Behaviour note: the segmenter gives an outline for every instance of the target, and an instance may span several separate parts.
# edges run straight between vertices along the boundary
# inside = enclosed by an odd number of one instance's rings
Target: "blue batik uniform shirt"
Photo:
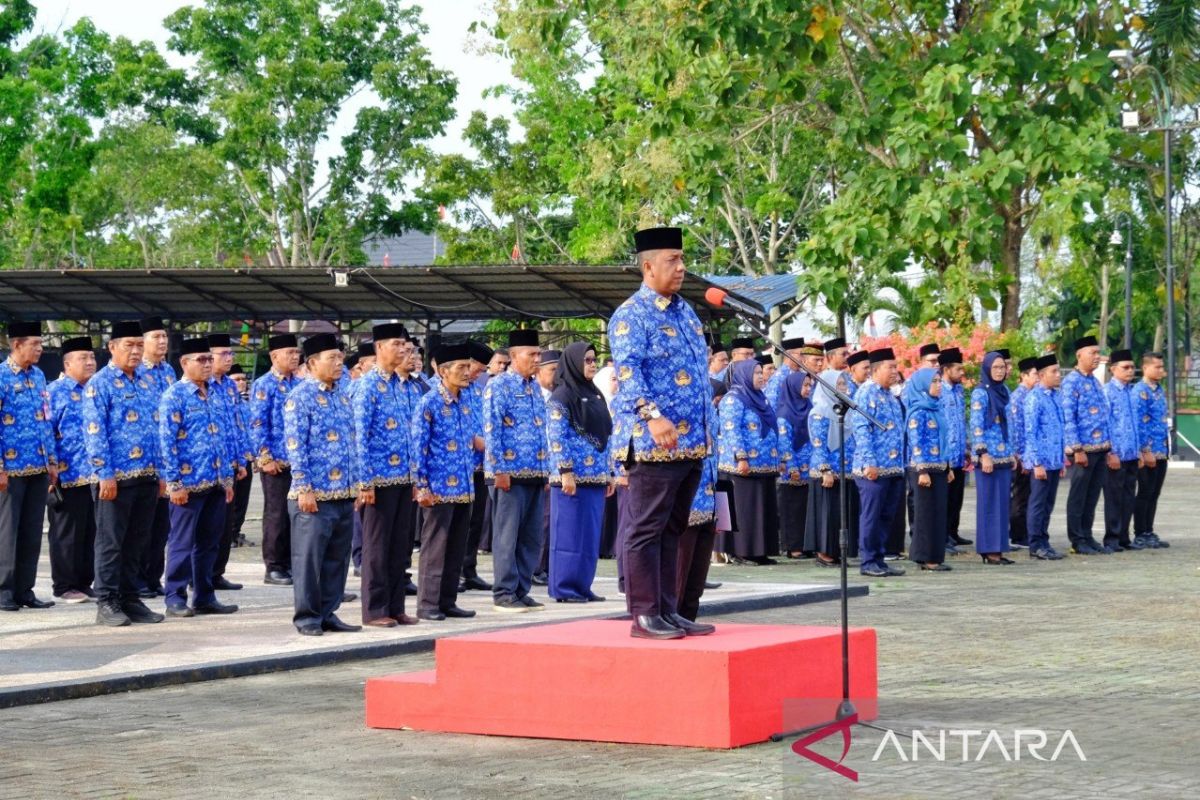
[[[972,450],[978,457],[985,453],[991,456],[995,467],[1015,464],[1017,453],[1010,440],[1012,427],[1007,424],[1008,408],[994,408],[988,391],[982,386],[977,386],[971,393],[970,421]],[[1005,427],[1001,426],[1002,417],[1005,421]],[[1007,437],[1004,427],[1010,429]]]
[[[778,475],[783,460],[780,453],[779,433],[774,426],[763,429],[763,424],[758,415],[748,408],[731,392],[723,397],[719,405],[720,430],[718,437],[718,470],[737,474],[737,461],[746,460],[752,475]]]
[[[159,399],[168,388],[177,381],[178,378],[174,368],[165,359],[154,365],[144,362],[138,368],[139,375],[145,378]]]
[[[492,480],[496,474],[506,474],[518,482],[545,482],[548,476],[546,423],[547,411],[541,388],[534,378],[522,378],[518,373],[510,371],[497,376],[487,384],[484,393],[483,410],[485,449],[485,476]]]
[[[853,468],[853,477],[865,477],[867,468],[876,467],[880,477],[904,475],[903,447],[904,425],[904,414],[900,401],[888,390],[881,387],[873,380],[869,380],[855,392],[854,401],[886,428],[882,431],[860,414],[854,414],[845,435],[854,437]]]
[[[420,396],[413,381],[403,380],[393,372],[388,374],[376,366],[358,380],[352,400],[357,441],[357,455],[361,480],[367,487],[383,487],[413,483],[412,421],[417,412]]]
[[[353,499],[361,487],[357,466],[355,429],[349,393],[338,386],[338,382],[326,384],[308,377],[293,388],[284,403],[284,430],[292,480],[288,498],[297,500],[300,494],[312,492],[318,501]]]
[[[547,403],[548,413],[548,439],[550,451],[549,462],[551,473],[550,484],[561,485],[563,474],[569,472],[573,474],[578,485],[607,485],[611,477],[611,471],[607,450],[600,447],[598,441],[579,432],[571,423],[567,409],[556,401],[550,399]],[[584,402],[595,402],[585,397]]]
[[[908,457],[906,463],[906,468],[919,474],[926,474],[946,471],[948,466],[942,447],[942,433],[939,420],[940,414],[936,414],[927,409],[917,408],[911,414],[908,420],[906,432]]]
[[[251,465],[254,459],[246,413],[246,404],[238,392],[236,383],[228,376],[212,377],[208,383],[209,391],[220,408],[223,419],[223,429],[231,465],[235,472],[238,465]]]
[[[700,482],[695,493],[689,515],[688,526],[702,525],[714,521],[715,517],[715,483],[717,475],[717,457],[713,455],[704,459],[701,474]]]
[[[158,409],[159,394],[145,375],[137,370],[132,378],[111,363],[98,371],[87,383],[84,394],[85,443],[89,459],[98,480],[121,480],[158,477],[160,467]]]
[[[1025,452],[1025,402],[1030,390],[1020,383],[1011,393],[1007,411],[1010,445],[1013,454],[1018,461],[1022,460]]]
[[[59,486],[69,488],[86,485],[94,482],[93,470],[88,459],[84,435],[83,405],[85,386],[64,375],[47,386],[56,448]]]
[[[1063,378],[1060,392],[1064,418],[1064,434],[1067,448],[1072,452],[1079,450],[1086,452],[1102,452],[1110,449],[1111,441],[1108,420],[1109,411],[1107,399],[1100,383],[1094,374],[1086,376],[1077,370],[1073,370]]]
[[[1139,423],[1140,448],[1143,454],[1153,455],[1157,459],[1166,459],[1169,454],[1169,428],[1167,422],[1167,404],[1162,384],[1152,385],[1143,379],[1137,384],[1135,392],[1136,406]]]
[[[412,423],[413,457],[412,470],[418,489],[428,490],[435,504],[450,503],[471,503],[474,497],[473,476],[475,462],[472,445],[474,435],[474,413],[462,392],[456,398],[440,384],[421,398]]]
[[[1051,390],[1039,385],[1031,389],[1025,401],[1025,442],[1024,465],[1028,470],[1040,466],[1052,471],[1063,469],[1066,445],[1064,417],[1058,390]]]
[[[707,368],[708,349],[703,338],[703,328],[693,309],[678,294],[667,298],[643,284],[639,290],[622,304],[612,316],[608,329],[618,382],[618,390],[613,402],[614,434],[622,437],[621,448],[631,441],[635,459],[640,461],[702,460],[708,453],[708,418],[712,414],[711,391]],[[658,446],[638,413],[638,407],[648,403],[656,404],[663,416],[675,424],[679,435],[676,448],[669,450]]]
[[[217,392],[207,385],[203,396],[198,385],[189,380],[174,382],[163,394],[159,409],[159,445],[162,463],[162,477],[169,491],[185,489],[191,492],[202,492],[218,486],[231,487],[234,473],[231,457],[230,435],[225,407]]]
[[[776,407],[783,389],[786,378],[795,370],[788,359],[785,357],[783,361],[767,382],[763,391],[768,401],[772,407]]]
[[[1135,403],[1134,385],[1130,383],[1123,383],[1113,377],[1103,386],[1110,413],[1109,427],[1112,450],[1122,462],[1138,460],[1141,440]]]
[[[459,391],[471,412],[472,426],[471,424],[472,435],[483,437],[484,432],[483,409],[483,402],[486,383],[480,383],[476,381]],[[474,471],[481,473],[484,469],[485,451],[475,450],[472,442],[472,449],[474,461]]]
[[[946,435],[946,461],[951,468],[961,468],[965,466],[967,449],[965,389],[961,383],[952,384],[943,379],[941,395],[939,399],[947,428]]]
[[[255,459],[260,467],[273,459],[285,467],[289,465],[289,456],[284,437],[284,407],[287,397],[299,380],[293,375],[284,377],[273,368],[254,382],[251,391],[251,418],[250,437]]]
[[[29,476],[47,472],[47,462],[55,464],[57,459],[50,413],[49,397],[44,375],[36,365],[22,369],[9,357],[0,371],[0,412],[2,419],[0,426],[0,450],[3,454],[3,468],[9,476]]]

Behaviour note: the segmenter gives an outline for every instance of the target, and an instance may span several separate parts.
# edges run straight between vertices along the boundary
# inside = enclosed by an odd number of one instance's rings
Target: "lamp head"
[[[1123,238],[1119,230],[1114,229],[1111,235],[1109,240],[1109,244],[1113,246],[1120,246],[1123,242]]]
[[[1126,70],[1132,69],[1134,65],[1134,59],[1133,52],[1128,49],[1116,49],[1108,52],[1108,58],[1112,61],[1119,67]]]

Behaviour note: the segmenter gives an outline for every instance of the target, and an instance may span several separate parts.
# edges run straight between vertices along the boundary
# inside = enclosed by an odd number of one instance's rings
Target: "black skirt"
[[[840,524],[840,489],[839,482],[835,480],[833,486],[827,489],[822,486],[820,478],[810,479],[810,497],[808,505],[808,530],[813,538],[815,550],[836,559],[840,558],[839,528]],[[847,480],[846,487],[850,512],[849,516],[847,553],[849,558],[858,557],[859,501],[858,490],[853,480]]]
[[[815,545],[809,542],[810,537],[807,533],[807,512],[810,490],[807,484],[799,486],[779,483],[777,493],[780,527],[785,552],[810,551],[815,550]]]
[[[725,552],[732,556],[746,559],[779,555],[779,518],[774,475],[758,475],[742,476],[721,472],[721,477],[732,482],[736,512],[735,531],[724,536]]]
[[[909,552],[910,560],[919,563],[942,564],[945,558],[947,507],[947,471],[934,471],[930,473],[931,487],[919,487],[917,473],[910,470],[907,474],[908,486],[914,497],[914,533]]]

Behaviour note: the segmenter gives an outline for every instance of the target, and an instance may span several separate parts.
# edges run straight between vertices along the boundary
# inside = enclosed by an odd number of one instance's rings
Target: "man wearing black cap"
[[[1065,470],[1064,454],[1066,449],[1062,408],[1060,398],[1061,373],[1055,355],[1049,354],[1039,358],[1036,362],[1039,378],[1039,384],[1030,391],[1024,402],[1024,451],[1022,466],[1030,474],[1031,486],[1027,515],[1030,559],[1059,560],[1064,558],[1050,545],[1048,523],[1056,501],[1059,482]]]
[[[1142,379],[1135,389],[1140,444],[1143,467],[1139,470],[1134,519],[1135,542],[1152,549],[1168,548],[1170,544],[1153,532],[1158,501],[1165,478],[1171,447],[1171,438],[1166,397],[1161,384],[1166,375],[1163,354],[1156,352],[1147,352],[1142,355]]]
[[[942,375],[942,388],[940,402],[947,427],[946,440],[946,461],[955,475],[947,488],[947,552],[958,554],[957,545],[969,545],[974,541],[958,535],[964,498],[965,476],[965,466],[969,458],[966,434],[966,403],[963,382],[965,375],[962,352],[956,347],[941,350],[938,359]]]
[[[141,329],[135,322],[118,322],[113,325],[108,345],[111,360],[88,381],[84,394],[85,445],[97,483],[94,496],[97,530],[95,548],[95,588],[98,606],[97,623],[112,626],[162,622],[163,616],[149,610],[138,597],[144,552],[150,540],[158,500],[166,491],[159,473],[158,393],[140,369],[145,347]]]
[[[680,228],[656,228],[637,232],[634,240],[644,284],[614,312],[608,327],[619,387],[614,400],[613,448],[628,466],[627,511],[623,517],[622,554],[627,602],[633,621],[630,635],[643,638],[670,639],[713,632],[710,625],[701,627],[677,614],[676,579],[680,538],[688,524],[691,506],[701,478],[702,462],[709,452],[711,416],[711,388],[707,377],[707,353],[702,326],[693,309],[678,295],[685,273]]]
[[[470,355],[470,384],[462,390],[463,400],[471,410],[475,467],[473,474],[473,497],[466,549],[463,561],[460,592],[470,590],[491,591],[492,585],[480,577],[477,570],[477,556],[487,517],[488,489],[484,472],[484,450],[482,410],[483,392],[487,382],[487,366],[493,358],[493,352],[486,344],[471,339],[467,344]]]
[[[197,614],[227,614],[237,612],[237,605],[225,605],[216,599],[212,579],[225,523],[226,508],[233,498],[234,465],[239,451],[226,426],[231,423],[224,405],[210,385],[213,360],[207,336],[183,340],[180,361],[184,377],[167,388],[159,404],[159,434],[163,474],[170,497],[170,530],[167,546],[165,600],[167,616],[191,617]],[[188,586],[194,587],[193,606],[188,607]]]
[[[546,406],[541,386],[534,380],[541,354],[537,330],[517,329],[509,333],[510,371],[493,378],[485,388],[483,408],[485,450],[485,473],[495,486],[492,548],[494,563],[494,610],[515,613],[544,609],[543,605],[528,595],[540,552],[544,527],[543,505],[548,476],[546,457]]]
[[[52,426],[47,414],[49,397],[44,375],[36,365],[42,354],[41,326],[35,322],[11,322],[7,331],[10,353],[0,374],[0,409],[3,419],[0,427],[0,507],[0,610],[17,611],[23,607],[37,609],[47,608],[55,603],[38,599],[33,592],[41,546],[42,523],[49,486],[57,480],[57,458]]]
[[[730,354],[730,363],[754,358],[756,354],[755,339],[752,337],[737,337],[732,340]]]
[[[407,332],[399,322],[374,325],[373,332],[376,360],[371,370],[362,375],[353,399],[359,474],[363,485],[359,497],[362,508],[362,615],[364,624],[377,627],[392,627],[398,624],[413,624],[416,620],[405,613],[406,576],[411,564],[415,518],[414,507],[413,464],[416,454],[411,445],[411,427],[421,396],[415,384],[396,373],[407,358]]]
[[[343,378],[343,352],[335,334],[324,333],[308,337],[302,348],[310,377],[295,386],[284,401],[284,430],[292,483],[287,496],[290,519],[294,610],[293,623],[302,635],[317,636],[325,632],[351,632],[361,630],[361,626],[345,623],[334,613],[343,599],[349,561],[355,501],[360,489],[356,440],[350,394],[338,385]]]
[[[716,380],[723,381],[730,359],[730,358],[719,339],[710,342],[710,352],[708,364],[708,370],[710,378]]]
[[[374,368],[377,356],[375,341],[369,341],[367,342],[360,342],[357,348],[358,363],[360,375],[365,375]]]
[[[94,478],[84,442],[83,399],[86,383],[96,373],[96,361],[90,337],[84,336],[65,340],[62,347],[63,375],[47,386],[58,464],[58,482],[63,502],[48,507],[49,543],[53,593],[56,599],[69,604],[86,602],[96,597],[91,585],[94,577],[95,516],[91,488]]]
[[[845,339],[840,337],[835,337],[825,341],[823,345],[825,362],[825,368],[843,371],[847,368],[849,352]]]
[[[162,317],[153,316],[142,319],[139,324],[143,336],[144,352],[139,374],[145,377],[160,401],[163,394],[177,379],[175,370],[168,361],[169,338]],[[166,542],[170,527],[167,497],[161,496],[157,502],[150,540],[144,552],[139,587],[141,598],[151,598],[163,594],[162,581],[164,570]]]
[[[230,581],[224,577],[231,549],[244,521],[248,505],[253,473],[253,448],[250,441],[247,406],[234,379],[229,375],[234,367],[232,341],[228,333],[218,333],[207,336],[209,350],[213,358],[209,389],[224,421],[223,428],[232,461],[233,481],[233,499],[226,509],[225,521],[213,570],[212,582],[214,589],[229,591],[242,589],[242,584]]]
[[[439,380],[437,386],[421,399],[411,429],[418,503],[424,508],[420,548],[418,617],[438,622],[450,618],[471,618],[476,612],[458,607],[457,597],[461,567],[466,549],[474,490],[473,479],[476,443],[475,417],[462,390],[470,385],[471,355],[467,344],[442,344],[435,352]],[[514,353],[514,361],[521,362],[521,357]]]
[[[1022,458],[1025,451],[1025,403],[1029,393],[1038,383],[1037,358],[1030,357],[1018,361],[1019,383],[1011,393],[1007,411],[1009,432],[1012,439],[1012,449],[1018,458],[1014,466],[1012,490],[1010,497],[1010,540],[1013,545],[1027,546],[1029,542],[1027,523],[1027,514],[1030,491],[1030,473],[1023,465]]]
[[[1108,402],[1101,385],[1094,373],[1100,362],[1100,350],[1095,336],[1085,336],[1075,342],[1076,368],[1063,378],[1061,392],[1066,446],[1071,457],[1067,506],[1067,526],[1073,552],[1082,555],[1112,554],[1113,550],[1095,540],[1093,529],[1096,508],[1105,483],[1107,470],[1120,470],[1120,459],[1112,452]]]
[[[1109,406],[1112,452],[1120,461],[1119,469],[1110,471],[1106,476],[1103,489],[1105,526],[1104,545],[1114,551],[1144,549],[1144,544],[1134,542],[1130,536],[1130,527],[1134,510],[1138,470],[1142,465],[1137,413],[1133,382],[1135,371],[1132,353],[1129,349],[1112,352],[1109,361],[1110,380],[1103,386]]]
[[[860,573],[874,577],[903,576],[904,570],[885,563],[886,542],[895,515],[901,507],[904,494],[904,415],[900,402],[891,392],[896,372],[896,360],[892,348],[880,348],[870,351],[871,379],[855,392],[854,401],[885,427],[881,430],[861,415],[853,415],[854,452],[853,457],[853,473],[860,497],[859,534],[861,560]]]
[[[265,569],[264,584],[291,585],[290,517],[288,511],[287,499],[292,479],[284,437],[283,411],[287,396],[298,382],[295,373],[299,365],[300,352],[296,336],[292,334],[270,336],[267,342],[272,368],[255,381],[251,390],[250,437],[263,489],[262,550]]]
[[[793,359],[807,366],[809,362],[806,357],[806,353],[812,353],[801,336],[782,340],[781,346],[785,354],[778,369],[767,380],[763,391],[767,398],[769,403],[774,407],[778,406],[784,383],[788,375],[799,368],[793,364]]]
[[[849,388],[851,392],[855,391],[869,379],[870,371],[869,352],[865,350],[859,350],[849,355],[846,361],[850,384]]]

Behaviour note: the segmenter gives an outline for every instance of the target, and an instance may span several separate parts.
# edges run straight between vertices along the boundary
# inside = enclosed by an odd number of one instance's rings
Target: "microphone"
[[[714,308],[728,308],[757,319],[763,319],[766,315],[760,310],[742,303],[730,297],[728,292],[718,287],[714,286],[707,289],[705,293],[705,302]]]

